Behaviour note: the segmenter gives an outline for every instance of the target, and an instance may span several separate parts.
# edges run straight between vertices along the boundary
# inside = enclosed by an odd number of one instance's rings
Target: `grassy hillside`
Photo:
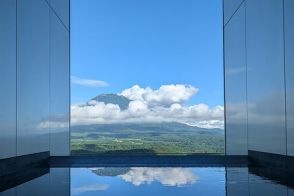
[[[146,123],[144,124],[121,124],[99,125],[76,126],[71,128],[71,147],[73,155],[84,155],[111,154],[154,154],[158,155],[163,154],[180,154],[182,155],[200,153],[211,153],[224,154],[224,131],[220,129],[205,129],[178,123]]]

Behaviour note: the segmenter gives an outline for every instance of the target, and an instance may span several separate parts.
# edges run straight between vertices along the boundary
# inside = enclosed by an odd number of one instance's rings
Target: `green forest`
[[[168,155],[172,154],[179,155],[204,154],[204,153],[219,154],[224,154],[224,131],[221,129],[208,129],[191,126],[179,123],[150,123],[148,124],[119,124],[97,125],[78,126],[72,127],[71,134],[71,149],[72,155],[88,155],[109,154],[132,155],[139,154],[162,155]]]

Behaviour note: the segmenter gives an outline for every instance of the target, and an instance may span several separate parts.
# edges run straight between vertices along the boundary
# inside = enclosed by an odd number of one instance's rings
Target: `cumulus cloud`
[[[106,190],[110,187],[109,186],[108,184],[89,184],[82,186],[78,187],[74,187],[72,190],[73,194],[76,195],[83,193],[90,192],[101,191]]]
[[[51,128],[51,131],[59,131],[65,129],[65,130],[68,129],[69,125],[69,118],[67,113],[63,114],[58,114],[52,115],[45,119],[42,119],[38,124],[37,128],[40,129],[44,129]]]
[[[120,95],[122,95],[130,99],[131,100],[137,100],[145,102],[148,105],[170,105],[176,103],[181,103],[189,99],[195,94],[198,92],[198,89],[190,85],[187,85],[177,84],[175,85],[163,85],[157,90],[153,90],[153,89],[149,87],[145,88],[141,88],[140,86],[136,85],[128,89],[127,89],[120,93]]]
[[[245,66],[243,67],[239,67],[226,69],[228,70],[227,71],[226,70],[227,74],[232,75],[239,74],[245,72],[246,72],[246,67]]]
[[[57,130],[62,129],[70,127],[69,126],[68,120],[67,122],[61,122],[55,121],[45,120],[47,121],[42,121],[39,123],[38,124],[37,128],[41,129],[45,129],[50,128],[54,130],[55,129],[59,129]]]
[[[184,123],[192,126],[196,126],[206,128],[223,128],[224,121],[223,118],[224,106],[218,106],[211,108],[207,105],[202,103],[189,106],[185,105],[185,101],[189,100],[194,95],[197,93],[198,89],[192,86],[182,85],[164,85],[155,91],[149,87],[145,88],[136,85],[119,93],[131,100],[127,110],[121,110],[119,106],[115,104],[106,104],[102,102],[91,101],[91,105],[71,105],[71,123],[75,125],[102,124],[119,123],[146,123],[175,122]]]
[[[185,168],[159,168],[137,167],[139,168],[134,167],[136,168],[131,168],[126,174],[120,175],[119,175],[124,181],[129,182],[137,186],[144,184],[150,184],[155,181],[167,186],[182,186],[195,183],[198,179],[198,176],[195,175],[191,169]]]
[[[86,79],[77,77],[75,76],[71,76],[71,83],[74,84],[75,84],[87,87],[96,87],[94,88],[100,87],[104,87],[110,85],[107,82],[99,80]]]

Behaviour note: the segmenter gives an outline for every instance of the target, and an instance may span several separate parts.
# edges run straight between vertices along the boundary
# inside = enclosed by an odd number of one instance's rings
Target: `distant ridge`
[[[224,134],[224,130],[216,128],[212,129],[202,128],[194,126],[190,126],[182,123],[174,122],[162,122],[160,123],[120,123],[104,124],[82,125],[72,126],[72,132],[83,132],[83,130],[87,130],[89,132],[114,132],[120,130],[125,130],[139,132],[145,132],[166,133],[174,133],[178,132],[182,133],[187,132],[191,132],[200,134],[213,135],[222,135]]]
[[[125,174],[130,171],[130,168],[126,167],[107,167],[103,168],[97,168],[90,170],[94,173],[99,176],[116,176]]]
[[[101,94],[90,100],[94,100],[98,102],[102,102],[106,104],[117,104],[120,108],[122,110],[126,110],[128,107],[131,100],[121,95],[113,94]]]

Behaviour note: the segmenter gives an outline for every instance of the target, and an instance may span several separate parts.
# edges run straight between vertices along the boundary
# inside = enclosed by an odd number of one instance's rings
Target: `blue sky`
[[[222,9],[221,0],[101,0],[71,0],[71,75],[79,78],[104,81],[99,87],[88,87],[82,84],[72,84],[72,103],[78,103],[86,101],[102,93],[118,93],[137,84],[144,88],[148,86],[156,90],[163,84],[188,84],[200,89],[198,93],[188,102],[192,104],[204,103],[210,106],[223,105],[222,28]]]

